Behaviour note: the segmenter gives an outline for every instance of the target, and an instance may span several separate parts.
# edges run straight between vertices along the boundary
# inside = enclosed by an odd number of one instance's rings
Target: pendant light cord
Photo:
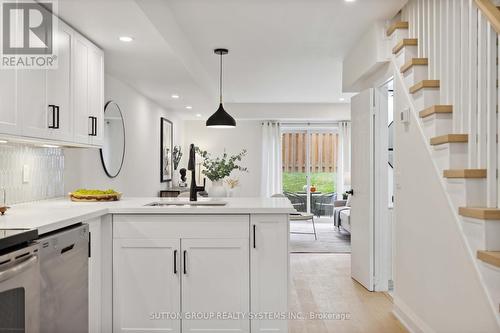
[[[222,104],[222,88],[223,82],[222,84],[223,76],[223,61],[222,59],[223,55],[221,51],[220,56],[220,83],[219,87],[220,97],[220,104]]]

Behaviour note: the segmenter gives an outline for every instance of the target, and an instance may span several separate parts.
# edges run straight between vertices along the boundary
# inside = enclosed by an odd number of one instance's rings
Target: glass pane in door
[[[338,134],[331,131],[315,131],[310,133],[310,186],[310,190],[311,194],[310,199],[311,212],[318,216],[330,216],[333,212],[333,206],[334,194],[336,190],[337,151],[338,147]]]
[[[300,132],[284,132],[282,135],[282,156],[283,178],[283,189],[284,193],[290,200],[298,212],[307,212],[307,166],[307,134],[304,130]]]

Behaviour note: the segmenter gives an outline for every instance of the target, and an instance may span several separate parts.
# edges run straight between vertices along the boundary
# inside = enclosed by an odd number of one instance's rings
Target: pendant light
[[[223,63],[222,59],[223,55],[228,54],[228,49],[215,49],[214,53],[220,56],[220,75],[219,88],[220,102],[219,107],[215,113],[206,121],[206,126],[214,128],[232,128],[236,127],[236,122],[234,118],[228,113],[224,109],[223,104],[222,93]]]

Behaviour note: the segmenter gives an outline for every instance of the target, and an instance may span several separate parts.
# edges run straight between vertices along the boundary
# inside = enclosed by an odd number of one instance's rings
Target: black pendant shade
[[[220,103],[219,107],[215,113],[206,121],[206,126],[210,127],[219,128],[234,127],[236,126],[236,122],[234,118],[229,114],[226,112],[224,108],[222,103]]]
[[[223,106],[222,91],[222,77],[223,79],[222,73],[223,67],[222,56],[228,54],[229,51],[226,49],[215,49],[214,53],[220,56],[220,80],[219,84],[220,102],[219,107],[215,113],[206,121],[206,126],[216,128],[232,128],[236,127],[236,122],[234,118],[227,112],[225,110]]]

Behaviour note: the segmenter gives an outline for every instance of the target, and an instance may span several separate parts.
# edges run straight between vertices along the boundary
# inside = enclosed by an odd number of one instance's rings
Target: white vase
[[[217,180],[219,181],[213,181],[210,188],[208,192],[209,197],[225,197],[227,196],[227,192],[223,184],[223,181],[221,180]]]

